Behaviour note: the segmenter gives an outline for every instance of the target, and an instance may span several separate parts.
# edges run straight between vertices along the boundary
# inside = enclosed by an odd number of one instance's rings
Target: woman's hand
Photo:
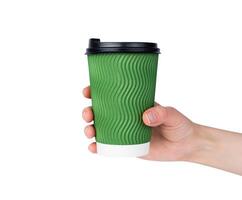
[[[194,123],[174,108],[170,107],[164,107],[156,103],[154,107],[150,108],[143,113],[143,121],[145,125],[152,127],[152,136],[148,155],[141,157],[142,159],[162,161],[187,161],[199,163],[222,169],[242,175],[242,134],[241,134],[200,125]],[[83,108],[83,119],[87,122],[93,121],[94,115],[91,107]],[[84,131],[87,138],[91,138],[95,137],[95,129],[93,125],[87,125]],[[83,95],[87,98],[91,98],[91,92],[89,86],[83,89]],[[93,153],[97,153],[96,144],[95,142],[89,145],[89,150]]]

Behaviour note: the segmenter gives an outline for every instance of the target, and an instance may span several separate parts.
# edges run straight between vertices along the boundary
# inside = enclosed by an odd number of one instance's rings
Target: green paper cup
[[[132,42],[102,42],[98,39],[90,39],[89,46],[86,53],[88,57],[89,74],[92,100],[92,106],[94,114],[94,124],[96,131],[97,152],[102,155],[111,156],[131,156],[136,157],[148,154],[151,135],[151,128],[145,125],[142,120],[142,115],[144,111],[154,105],[155,90],[157,69],[159,50],[156,43]]]

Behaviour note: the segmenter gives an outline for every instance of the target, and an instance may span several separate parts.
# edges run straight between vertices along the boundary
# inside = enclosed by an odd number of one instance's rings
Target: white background
[[[108,158],[90,154],[87,149],[89,142],[84,136],[83,131],[85,124],[81,119],[81,110],[91,102],[81,97],[80,89],[89,84],[87,61],[84,53],[90,37],[99,37],[104,41],[144,41],[157,42],[161,48],[156,95],[156,101],[164,105],[174,106],[195,122],[234,131],[242,132],[241,116],[242,112],[241,78],[242,60],[242,6],[240,1],[230,0],[225,1],[205,0],[201,1],[191,0],[144,1],[138,0],[106,1],[77,1],[52,1],[19,1],[3,0],[0,4],[0,200],[15,199],[52,199],[141,199],[242,199],[242,180],[240,176],[201,165],[182,162],[154,162],[141,160],[134,158]]]

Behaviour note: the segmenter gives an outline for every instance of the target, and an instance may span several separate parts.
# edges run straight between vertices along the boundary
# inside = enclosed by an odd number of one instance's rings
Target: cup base
[[[144,156],[148,154],[149,150],[150,142],[145,143],[141,144],[127,145],[115,145],[99,143],[97,141],[97,153],[100,155],[108,156],[127,157],[135,157]]]

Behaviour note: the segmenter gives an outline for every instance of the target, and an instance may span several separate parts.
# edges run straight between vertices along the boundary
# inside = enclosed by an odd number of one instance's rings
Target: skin
[[[150,108],[143,113],[143,121],[145,125],[152,127],[152,135],[149,154],[140,158],[148,160],[163,161],[186,161],[198,163],[221,169],[230,172],[242,175],[242,134],[200,125],[193,122],[173,107],[164,107],[156,103],[154,107]],[[91,106],[83,109],[82,117],[87,122],[92,122],[94,118],[93,112]],[[84,132],[87,138],[91,138],[95,137],[95,129],[93,125],[87,125],[84,130]],[[91,99],[91,91],[89,86],[83,89],[83,95],[87,98]],[[97,153],[95,141],[88,146],[89,151],[93,153]]]

